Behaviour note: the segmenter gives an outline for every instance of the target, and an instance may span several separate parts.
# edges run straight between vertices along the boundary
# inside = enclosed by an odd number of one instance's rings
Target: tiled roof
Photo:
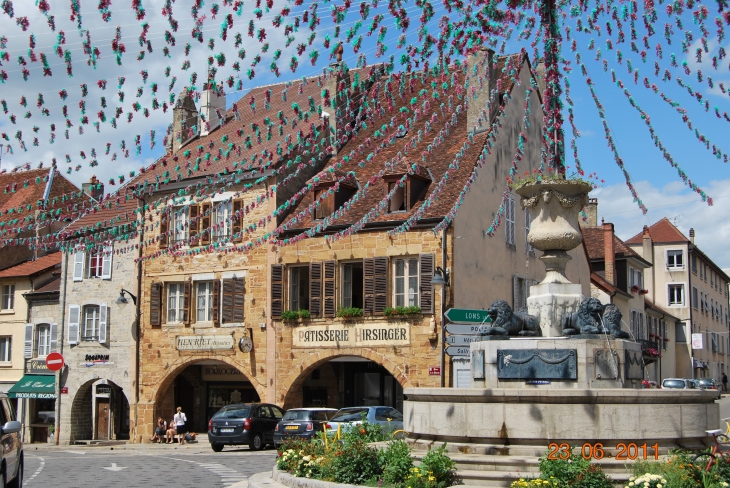
[[[604,228],[600,227],[585,227],[581,228],[583,235],[583,241],[590,260],[600,260],[605,259],[604,234]],[[643,259],[640,255],[627,246],[625,242],[620,239],[614,234],[614,248],[615,256],[621,258],[627,258],[632,257],[650,264]]]
[[[4,278],[27,277],[47,271],[61,264],[61,253],[56,252],[42,257],[34,261],[27,261],[23,263],[15,265],[0,272],[0,278]]]
[[[49,282],[37,289],[32,292],[29,292],[29,294],[43,293],[56,292],[60,292],[60,285],[61,281],[60,276],[55,276]]]
[[[653,242],[657,244],[666,243],[689,242],[689,239],[681,232],[665,217],[660,220],[648,228],[649,233]],[[643,241],[643,231],[625,241],[628,244],[641,244]]]
[[[672,318],[676,321],[681,320],[676,317],[660,306],[657,305],[647,298],[644,298],[645,309],[650,309],[667,316]]]

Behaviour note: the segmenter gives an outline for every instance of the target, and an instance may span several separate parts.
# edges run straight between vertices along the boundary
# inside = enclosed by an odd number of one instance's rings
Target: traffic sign
[[[452,323],[472,323],[476,322],[481,323],[491,323],[491,319],[486,310],[470,309],[463,309],[451,308],[443,315]]]
[[[452,356],[463,356],[468,357],[470,354],[470,348],[462,346],[447,346],[444,350],[447,355]]]
[[[62,369],[64,365],[64,358],[60,353],[56,352],[52,352],[46,356],[46,365],[50,371],[58,371]]]
[[[461,346],[464,345],[468,346],[470,343],[475,342],[481,341],[481,336],[475,335],[450,335],[445,337],[446,344],[455,345]]]
[[[486,324],[445,324],[446,333],[453,334],[480,335],[486,335],[491,326]]]

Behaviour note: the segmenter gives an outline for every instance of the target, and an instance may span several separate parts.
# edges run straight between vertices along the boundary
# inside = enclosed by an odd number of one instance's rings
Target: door
[[[101,440],[109,440],[109,430],[110,406],[108,398],[97,398],[97,414],[96,439]]]

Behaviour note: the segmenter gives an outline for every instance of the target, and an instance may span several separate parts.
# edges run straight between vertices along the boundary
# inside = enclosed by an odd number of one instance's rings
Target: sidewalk
[[[52,444],[44,443],[25,444],[24,449],[28,451],[81,450],[87,451],[102,450],[125,450],[148,451],[178,451],[182,452],[187,451],[207,451],[213,452],[208,442],[201,442],[187,443],[181,446],[177,444],[152,443],[132,444],[125,441],[109,441],[98,444],[86,445],[62,444],[57,446]]]

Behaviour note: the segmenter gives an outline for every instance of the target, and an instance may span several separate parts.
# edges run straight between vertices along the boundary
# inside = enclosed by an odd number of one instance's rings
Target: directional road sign
[[[472,323],[476,322],[481,323],[491,323],[491,319],[486,310],[470,309],[460,309],[452,308],[445,312],[445,316],[451,323]]]
[[[446,333],[453,334],[480,335],[485,335],[491,327],[489,324],[445,324]]]
[[[473,342],[477,342],[481,340],[481,336],[475,335],[450,335],[445,337],[446,344],[460,346],[467,346]]]
[[[445,348],[445,353],[450,356],[463,356],[468,357],[470,354],[470,348],[462,346],[450,346]]]

